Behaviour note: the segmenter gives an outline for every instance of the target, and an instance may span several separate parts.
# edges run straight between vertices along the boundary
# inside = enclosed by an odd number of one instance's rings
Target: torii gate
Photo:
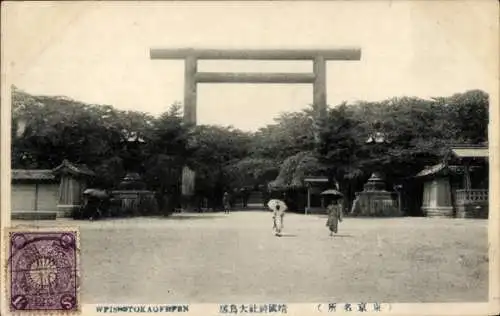
[[[197,83],[267,83],[300,84],[308,83],[313,85],[313,105],[320,117],[326,112],[326,62],[330,60],[361,60],[361,48],[344,48],[313,50],[307,49],[303,50],[295,49],[273,49],[253,50],[233,49],[229,50],[211,49],[192,49],[188,48],[174,49],[159,49],[151,48],[150,53],[150,59],[184,59],[185,65],[184,108],[184,122],[191,124],[196,124],[197,118]],[[275,60],[280,61],[287,60],[302,61],[306,60],[313,61],[313,73],[236,73],[214,72],[197,72],[198,60]],[[194,188],[194,173],[185,167],[183,174],[183,194],[191,195]]]

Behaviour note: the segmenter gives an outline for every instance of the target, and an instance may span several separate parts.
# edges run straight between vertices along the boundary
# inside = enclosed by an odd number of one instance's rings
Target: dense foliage
[[[366,180],[373,168],[379,168],[391,179],[404,178],[415,174],[425,166],[438,162],[450,145],[468,143],[475,144],[487,141],[488,107],[488,95],[478,90],[427,100],[409,97],[388,99],[380,102],[360,102],[330,107],[323,119],[318,137],[315,142],[314,123],[315,112],[312,107],[299,112],[282,114],[271,124],[254,133],[249,133],[226,127],[201,125],[189,127],[183,123],[181,105],[175,104],[157,118],[140,112],[118,110],[108,105],[90,105],[63,97],[35,96],[13,88],[12,114],[12,168],[54,168],[64,159],[77,163],[85,164],[99,174],[94,185],[103,188],[113,188],[119,183],[125,173],[124,158],[128,155],[124,142],[127,133],[136,132],[144,141],[139,154],[145,182],[149,188],[162,194],[179,195],[182,167],[187,165],[196,172],[196,185],[197,195],[217,202],[224,190],[235,191],[242,188],[266,187],[269,182],[275,188],[295,188],[303,186],[304,176],[325,175],[339,182],[341,190],[350,190]],[[377,130],[383,131],[389,143],[373,145],[366,144],[366,139]],[[19,128],[20,118],[27,120],[25,128]]]

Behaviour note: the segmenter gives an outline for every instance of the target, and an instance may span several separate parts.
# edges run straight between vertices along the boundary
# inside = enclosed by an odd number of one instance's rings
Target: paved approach
[[[331,238],[325,223],[325,216],[289,214],[285,217],[285,236],[280,238],[272,235],[271,212],[246,211],[233,213],[179,214],[166,218],[137,218],[104,220],[95,222],[62,220],[56,221],[57,225],[79,225],[81,230],[82,300],[86,303],[199,303],[318,302],[433,302],[486,301],[488,288],[487,220],[473,220],[414,218],[377,219],[346,218],[340,227],[339,236]]]

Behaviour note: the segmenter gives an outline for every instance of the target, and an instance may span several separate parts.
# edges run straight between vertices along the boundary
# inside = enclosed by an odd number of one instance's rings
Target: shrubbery
[[[236,191],[240,188],[262,186],[273,180],[283,188],[300,188],[303,184],[303,178],[312,174],[325,174],[339,182],[341,190],[349,196],[366,180],[375,165],[384,172],[390,182],[413,175],[426,166],[437,162],[448,147],[456,143],[479,143],[487,141],[488,107],[488,94],[475,90],[451,96],[425,100],[417,98],[394,98],[379,102],[346,103],[330,108],[321,125],[319,143],[315,143],[312,107],[300,112],[282,114],[276,118],[276,123],[267,126],[254,133],[248,133],[229,127],[199,125],[189,126],[183,123],[180,104],[175,104],[158,118],[140,112],[120,111],[108,105],[90,105],[63,97],[35,96],[13,88],[13,136],[20,117],[28,118],[24,134],[12,140],[12,168],[46,169],[56,167],[63,159],[87,165],[98,174],[93,186],[106,189],[114,189],[124,176],[123,158],[127,155],[123,140],[123,131],[136,131],[145,141],[139,152],[144,181],[150,191],[161,192],[155,203],[143,201],[144,206],[122,209],[111,203],[109,216],[169,214],[182,203],[179,199],[182,168],[187,165],[196,172],[197,200],[207,198],[211,206],[217,206],[224,191]],[[368,147],[364,142],[377,124],[386,134],[391,143],[379,148]]]

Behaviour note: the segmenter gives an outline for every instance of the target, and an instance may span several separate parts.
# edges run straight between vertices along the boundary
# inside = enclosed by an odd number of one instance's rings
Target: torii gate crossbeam
[[[326,111],[326,62],[330,60],[343,61],[361,59],[361,48],[344,48],[312,50],[308,49],[263,49],[259,50],[237,49],[195,49],[189,48],[171,49],[151,48],[149,57],[154,60],[161,59],[183,59],[185,64],[184,107],[184,122],[191,124],[196,124],[197,118],[197,83],[258,83],[313,84],[313,105],[317,112],[317,117],[322,117]],[[298,61],[309,60],[313,62],[313,73],[234,73],[212,72],[197,72],[198,60],[293,60]],[[183,171],[182,190],[184,195],[191,195],[194,190],[194,172],[185,166]]]
[[[361,60],[361,48],[344,48],[312,50],[308,49],[273,49],[251,50],[234,49],[230,50],[208,49],[193,49],[189,48],[171,49],[151,48],[150,53],[150,59],[183,59],[185,64],[184,111],[184,120],[188,123],[196,124],[197,118],[197,83],[270,83],[301,84],[308,83],[313,84],[313,103],[319,111],[326,109],[326,61],[333,60]],[[298,61],[309,60],[313,61],[313,73],[233,73],[197,72],[198,60],[294,60]]]

